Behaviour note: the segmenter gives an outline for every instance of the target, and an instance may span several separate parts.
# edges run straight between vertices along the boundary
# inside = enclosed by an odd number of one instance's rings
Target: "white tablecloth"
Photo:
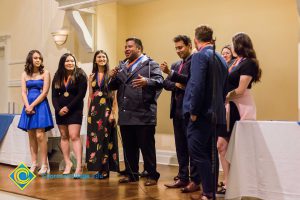
[[[300,200],[300,125],[296,122],[270,121],[241,121],[236,123],[229,145],[226,157],[231,164],[229,175],[228,187],[226,194],[226,199],[231,199],[238,198],[245,196],[255,197],[268,200]]]
[[[21,115],[16,115],[5,136],[1,142],[0,143],[0,163],[10,164],[13,165],[17,165],[21,162],[24,162],[27,166],[31,166],[31,159],[30,154],[28,134],[17,127],[19,122],[20,116]],[[60,137],[60,134],[54,118],[53,118],[55,125],[55,127],[51,130],[47,132],[48,137]],[[86,117],[83,117],[82,125],[80,134],[82,135],[86,135],[87,129],[87,122]],[[85,149],[85,144],[84,147]]]

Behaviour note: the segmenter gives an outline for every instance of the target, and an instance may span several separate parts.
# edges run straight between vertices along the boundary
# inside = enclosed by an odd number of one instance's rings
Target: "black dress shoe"
[[[171,188],[182,188],[188,185],[190,183],[188,181],[184,181],[178,180],[174,182],[169,184],[164,184],[166,187]]]
[[[176,181],[180,179],[178,175],[174,177],[173,180]]]
[[[118,172],[119,174],[124,176],[128,174],[127,173],[126,169]]]
[[[126,183],[135,182],[139,180],[138,178],[136,179],[128,177],[124,177],[124,178],[119,179],[119,183]]]
[[[144,185],[146,186],[150,186],[157,185],[157,180],[152,179],[148,178],[145,182]]]
[[[200,190],[199,184],[198,186],[195,182],[191,181],[187,186],[181,189],[182,192],[185,193],[190,193],[195,192]]]
[[[141,177],[148,177],[149,175],[149,173],[145,170],[139,174]]]

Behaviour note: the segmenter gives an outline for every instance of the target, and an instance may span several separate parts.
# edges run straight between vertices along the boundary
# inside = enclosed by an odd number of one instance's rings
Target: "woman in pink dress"
[[[217,192],[217,196],[221,196],[225,195],[229,169],[229,163],[226,161],[225,156],[227,150],[228,144],[230,137],[234,124],[238,120],[256,120],[256,106],[253,98],[250,92],[253,84],[259,82],[261,77],[261,71],[252,42],[250,38],[247,34],[243,33],[238,33],[232,37],[233,47],[233,52],[237,57],[233,64],[227,69],[229,73],[227,91],[229,91],[226,97],[227,131],[227,135],[221,135],[218,139],[217,145],[224,174],[224,184],[221,189]]]

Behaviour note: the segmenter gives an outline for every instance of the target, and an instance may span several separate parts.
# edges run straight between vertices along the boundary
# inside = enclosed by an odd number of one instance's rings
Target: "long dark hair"
[[[99,50],[95,52],[93,60],[93,64],[92,73],[95,73],[95,75],[93,79],[94,80],[95,80],[98,72],[98,66],[96,62],[96,57],[100,54],[104,54],[106,57],[107,61],[105,65],[104,66],[104,86],[106,90],[108,87],[108,82],[109,78],[108,74],[109,68],[109,59],[107,53],[103,50]]]
[[[92,73],[98,73],[98,66],[96,62],[96,58],[98,55],[99,54],[104,54],[106,56],[107,62],[104,67],[104,74],[106,75],[109,70],[109,59],[106,52],[102,50],[99,50],[95,52],[93,60],[93,66]]]
[[[247,34],[243,33],[237,33],[237,34],[233,36],[232,40],[235,53],[239,56],[242,57],[251,59],[257,66],[258,69],[257,74],[257,75],[253,77],[253,82],[259,82],[261,78],[262,71],[259,66],[259,62],[257,59],[255,50],[254,50],[252,42],[250,38]]]
[[[53,80],[55,85],[55,88],[59,88],[63,86],[64,85],[64,81],[67,77],[67,71],[65,68],[65,62],[68,56],[72,56],[73,57],[75,62],[75,66],[73,71],[71,75],[72,84],[73,82],[75,85],[76,80],[78,80],[78,78],[82,73],[83,75],[85,74],[82,69],[78,68],[76,59],[74,55],[70,53],[66,53],[62,55],[59,61],[59,63],[58,68],[56,72]]]
[[[25,68],[24,70],[28,76],[32,76],[34,68],[33,63],[33,55],[34,53],[38,53],[40,56],[41,60],[41,64],[38,69],[40,74],[43,74],[44,70],[43,59],[42,53],[41,55],[40,51],[36,50],[31,50],[28,54],[26,59]]]

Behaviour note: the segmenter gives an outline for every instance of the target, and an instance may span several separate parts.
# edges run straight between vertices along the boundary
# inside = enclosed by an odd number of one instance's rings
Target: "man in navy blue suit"
[[[213,51],[213,30],[209,27],[205,25],[195,28],[195,37],[194,41],[198,52],[193,55],[191,65],[191,75],[186,88],[183,103],[183,112],[185,116],[189,121],[187,129],[188,145],[192,163],[197,169],[202,182],[203,191],[202,195],[191,196],[192,199],[199,199],[204,200],[213,198],[213,196],[215,189],[213,185],[214,179],[214,175],[212,172],[212,143],[214,131],[216,129],[218,133],[226,130],[226,121],[225,108],[224,104],[226,95],[226,90],[227,72],[226,63],[221,56]],[[215,154],[216,160],[218,161],[216,152]]]
[[[190,156],[188,150],[187,136],[186,133],[187,122],[184,118],[182,110],[182,106],[185,89],[189,77],[190,71],[191,62],[192,54],[192,44],[191,40],[188,36],[184,35],[177,35],[173,40],[175,44],[175,48],[176,52],[181,59],[171,65],[171,71],[166,62],[164,62],[160,65],[161,69],[164,73],[168,74],[168,77],[164,80],[163,85],[165,89],[172,92],[171,99],[170,118],[173,119],[173,125],[175,140],[176,150],[179,167],[178,175],[174,178],[174,182],[164,185],[169,188],[181,188],[182,192],[186,193],[190,192],[194,192],[201,189],[199,186],[200,182],[199,177],[194,166],[190,165]],[[190,180],[190,176],[191,178],[191,183]]]

